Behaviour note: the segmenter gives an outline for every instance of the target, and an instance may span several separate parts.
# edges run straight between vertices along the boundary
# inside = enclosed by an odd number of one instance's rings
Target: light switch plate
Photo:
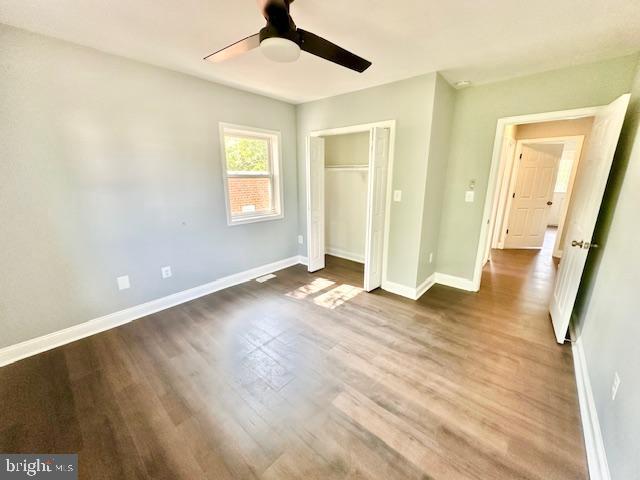
[[[303,235],[298,235],[297,238],[297,242],[302,245],[304,242],[304,240]]]
[[[465,202],[469,203],[473,203],[475,198],[475,192],[472,190],[470,190],[465,192]]]
[[[400,190],[394,190],[393,194],[393,198],[394,202],[401,202],[402,198],[402,191]]]
[[[117,281],[118,289],[121,290],[129,289],[130,287],[130,281],[128,275],[124,275],[126,276],[117,277]]]

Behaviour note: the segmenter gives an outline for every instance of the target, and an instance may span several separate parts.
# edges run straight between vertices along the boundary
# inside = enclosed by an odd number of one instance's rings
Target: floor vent
[[[256,278],[256,281],[260,283],[263,283],[273,278],[276,278],[276,275],[272,274],[269,274]]]

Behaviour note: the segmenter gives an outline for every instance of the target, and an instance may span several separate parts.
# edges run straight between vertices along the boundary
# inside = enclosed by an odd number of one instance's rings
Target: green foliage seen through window
[[[225,148],[227,167],[228,171],[233,172],[268,172],[269,168],[269,141],[265,139],[255,138],[245,138],[230,136],[225,136]]]

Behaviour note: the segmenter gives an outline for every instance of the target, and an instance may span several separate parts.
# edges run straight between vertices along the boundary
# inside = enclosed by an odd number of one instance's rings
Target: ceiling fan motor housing
[[[266,39],[275,37],[287,39],[299,44],[299,37],[297,33],[297,28],[289,13],[289,5],[294,0],[267,0],[263,6],[263,15],[267,21],[267,25],[260,31],[260,42]]]
[[[260,43],[266,39],[271,38],[284,38],[293,42],[299,45],[299,36],[296,28],[294,23],[292,29],[280,30],[271,24],[267,24],[265,27],[260,30],[259,37]]]

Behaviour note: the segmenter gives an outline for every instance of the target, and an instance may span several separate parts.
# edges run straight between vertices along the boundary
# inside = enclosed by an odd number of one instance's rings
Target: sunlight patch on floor
[[[325,308],[334,309],[348,301],[364,291],[363,289],[349,285],[343,284],[321,295],[314,299],[314,303]]]
[[[297,289],[287,293],[286,296],[298,299],[303,299],[335,284],[335,282],[327,279],[321,278],[316,278],[311,282],[298,288]]]

